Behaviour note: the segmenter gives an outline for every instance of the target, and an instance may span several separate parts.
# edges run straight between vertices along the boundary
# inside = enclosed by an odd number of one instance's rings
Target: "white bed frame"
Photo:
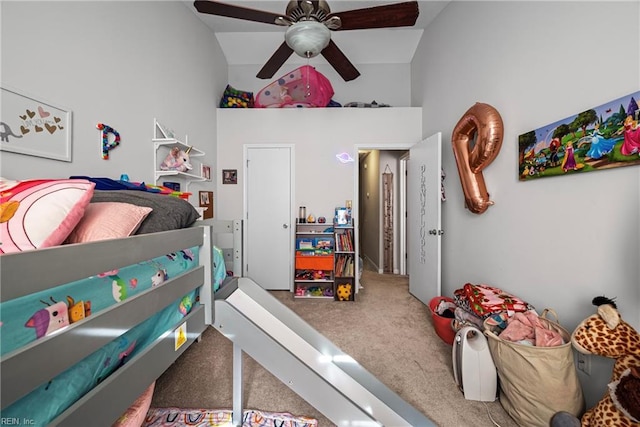
[[[189,314],[55,419],[50,425],[86,426],[87,420],[96,425],[110,425],[196,340],[213,320],[212,263],[212,248],[221,234],[230,234],[234,248],[224,249],[226,266],[233,269],[235,275],[242,275],[242,226],[239,220],[209,220],[198,222],[191,228],[81,244],[76,244],[3,255],[0,259],[0,303],[94,275],[100,272],[120,268],[195,246],[199,247],[199,266],[167,281],[163,285],[146,291],[108,308],[2,357],[0,367],[1,405],[3,409],[100,348],[190,291],[200,287],[200,304],[195,306]],[[174,336],[178,327],[186,324],[187,342],[177,349]],[[24,422],[30,422],[26,413]]]

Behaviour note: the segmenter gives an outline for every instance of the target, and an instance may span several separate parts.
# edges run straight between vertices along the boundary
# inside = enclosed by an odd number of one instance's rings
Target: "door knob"
[[[286,224],[283,224],[283,228],[286,229],[288,228],[288,224],[284,223]]]

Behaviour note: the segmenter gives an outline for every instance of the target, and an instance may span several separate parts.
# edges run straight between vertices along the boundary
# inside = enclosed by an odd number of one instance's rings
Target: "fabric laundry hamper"
[[[502,339],[485,325],[485,335],[488,339],[489,347],[498,373],[500,401],[505,410],[520,426],[533,427],[549,427],[552,416],[559,411],[567,411],[580,418],[585,406],[583,394],[575,366],[569,332],[559,324],[546,318],[546,310],[540,317],[540,321],[550,329],[557,331],[563,338],[564,344],[550,347],[540,347],[521,344]]]

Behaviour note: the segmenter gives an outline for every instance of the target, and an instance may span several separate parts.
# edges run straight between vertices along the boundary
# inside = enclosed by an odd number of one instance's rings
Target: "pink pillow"
[[[88,204],[84,216],[67,238],[66,243],[78,243],[109,239],[125,237],[134,234],[144,220],[152,210],[152,208],[117,202],[97,202]]]
[[[95,183],[82,179],[65,179],[51,180],[28,180],[11,183],[5,180],[0,193],[0,254],[43,248],[62,244],[66,238],[78,223],[84,214],[85,209],[92,197]]]
[[[151,404],[155,385],[155,380],[133,404],[111,427],[138,427],[142,425],[145,420],[146,416]]]

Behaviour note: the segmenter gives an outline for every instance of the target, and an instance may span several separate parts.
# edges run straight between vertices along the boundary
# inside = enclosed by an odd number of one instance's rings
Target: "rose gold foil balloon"
[[[492,162],[498,154],[502,144],[503,134],[503,124],[501,116],[492,106],[482,103],[475,103],[462,117],[456,125],[452,134],[452,145],[465,199],[465,207],[474,213],[480,214],[486,211],[489,206],[495,204],[489,198],[482,173],[482,170]]]

